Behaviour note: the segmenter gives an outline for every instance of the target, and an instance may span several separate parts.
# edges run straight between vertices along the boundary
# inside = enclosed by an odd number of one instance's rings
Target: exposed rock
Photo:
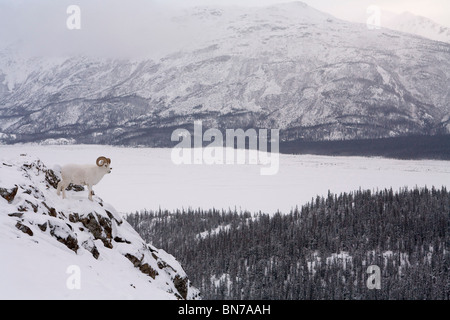
[[[21,223],[22,222],[17,222],[16,227],[16,228],[25,233],[29,235],[29,236],[33,236],[33,233],[31,229],[27,226]]]
[[[101,255],[100,254],[98,250],[93,241],[89,239],[89,240],[84,241],[82,244],[82,246],[92,254],[95,259],[99,259],[97,258]]]
[[[93,214],[89,213],[86,217],[82,217],[78,220],[93,234],[96,239],[100,238],[102,234],[102,229],[100,225]]]
[[[49,185],[55,189],[57,189],[57,186],[60,180],[56,175],[54,171],[50,169],[47,169],[45,173],[45,179]]]
[[[136,257],[128,253],[124,255],[126,256],[125,257],[131,261],[134,266],[135,267],[139,267],[141,263],[141,261]]]
[[[174,282],[175,287],[178,291],[184,300],[185,299],[186,299],[188,291],[188,279],[186,278],[182,278],[177,275],[174,280],[173,282]]]
[[[83,186],[71,184],[66,188],[67,191],[71,191],[80,192],[84,191],[85,189]]]
[[[106,235],[106,239],[111,240],[112,238],[112,229],[111,220],[98,214],[96,214],[97,218],[98,221],[103,230]]]
[[[91,251],[90,251],[94,258],[97,259],[98,259],[99,255],[100,255],[98,250],[97,247],[94,246]]]
[[[164,252],[158,253],[157,249],[146,243],[131,227],[128,223],[124,223],[113,207],[97,199],[92,202],[85,199],[76,201],[68,199],[64,200],[59,197],[55,197],[56,190],[52,189],[57,183],[57,178],[54,172],[48,170],[41,161],[21,160],[15,165],[3,166],[0,162],[0,169],[9,175],[7,179],[0,181],[6,186],[1,185],[1,195],[7,201],[0,200],[0,214],[15,220],[15,228],[32,237],[33,243],[49,245],[60,243],[65,246],[56,245],[55,250],[71,251],[65,253],[82,255],[88,252],[101,263],[106,264],[100,257],[108,249],[108,259],[122,258],[124,256],[137,268],[137,272],[145,274],[151,278],[141,284],[156,290],[163,290],[172,298],[183,299],[183,295],[188,299],[195,299],[199,297],[197,289],[190,287],[187,295],[183,293],[183,280],[186,276],[181,266],[177,262],[173,268],[163,261],[167,257],[168,261],[173,261],[173,257]],[[175,284],[168,279],[175,279],[178,275],[177,286],[182,291],[178,292]],[[79,263],[87,262],[84,257]],[[9,228],[8,223],[2,227]],[[97,270],[100,275],[103,270]],[[46,281],[52,281],[50,276]],[[102,242],[104,246],[98,245]]]
[[[76,235],[72,234],[71,230],[66,230],[65,226],[57,225],[53,225],[49,223],[50,230],[50,234],[57,239],[57,240],[65,245],[76,253],[79,248],[77,238],[76,240]]]
[[[138,258],[131,254],[127,253],[126,255],[125,253],[125,257],[131,261],[134,266],[134,267],[139,268],[140,271],[145,274],[149,276],[154,279],[158,274],[158,272],[151,267],[148,263],[142,263],[142,260],[144,258],[144,254],[142,258],[142,259],[138,259]]]
[[[12,203],[12,202],[17,194],[18,190],[18,188],[16,185],[13,189],[7,190],[9,189],[0,188],[0,196],[4,198],[4,199],[8,201],[8,203]]]
[[[135,256],[131,254],[126,254],[125,257],[129,259],[133,263],[134,267],[139,268],[143,273],[148,275],[154,279],[159,273],[153,269],[150,265],[146,263],[142,263],[144,256],[140,259]],[[174,285],[182,299],[186,299],[188,293],[189,287],[189,281],[187,277],[181,277],[177,274],[173,280]],[[157,260],[157,264],[160,269],[163,270],[170,268],[171,271],[176,272],[174,268],[173,268],[165,262],[163,261],[152,252],[152,255],[155,260]]]
[[[33,209],[34,212],[37,213],[38,208],[39,207],[28,200],[25,200],[25,202],[29,204]]]
[[[38,224],[39,229],[44,232],[47,230],[47,222],[46,222],[42,224]]]
[[[125,239],[123,239],[120,237],[116,236],[114,239],[114,241],[120,243],[124,243],[131,244],[131,242]]]
[[[139,266],[139,270],[143,273],[146,274],[152,278],[155,279],[155,278],[158,274],[158,272],[152,268],[151,268],[149,264],[146,263]]]
[[[58,241],[64,244],[70,249],[74,251],[76,253],[79,248],[78,244],[77,239],[71,236],[66,237],[68,238],[62,238],[56,237]]]
[[[79,221],[93,234],[95,239],[100,239],[107,248],[114,248],[111,242],[112,238],[112,231],[110,223],[102,217],[97,214],[98,220],[96,218],[93,213],[89,213],[86,217],[81,217]]]
[[[68,219],[69,217],[69,221],[73,223],[80,222],[80,217],[78,213],[70,213]]]
[[[11,217],[16,217],[21,218],[23,215],[23,213],[11,213],[7,215]]]
[[[58,184],[60,181],[59,177],[58,177],[54,171],[50,169],[46,169],[45,172],[45,179],[49,186],[50,186],[55,189],[57,189]],[[69,185],[66,189],[67,191],[71,191],[80,192],[85,190],[85,188],[84,187],[79,185],[69,184]]]
[[[47,208],[48,212],[49,215],[53,217],[56,217],[57,215],[56,209],[55,208],[51,208],[44,202],[41,203]]]
[[[105,209],[105,211],[110,219],[114,219],[118,225],[120,225],[124,222],[120,220],[120,221],[117,220],[111,212]],[[101,206],[103,206],[102,202],[101,204],[100,202]]]

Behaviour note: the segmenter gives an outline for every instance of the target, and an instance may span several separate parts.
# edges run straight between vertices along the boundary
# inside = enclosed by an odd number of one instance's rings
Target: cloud
[[[13,0],[0,0],[0,48],[10,44],[20,45],[22,51],[31,55],[59,56],[64,55],[82,54],[117,57],[144,56],[157,57],[183,46],[195,40],[195,34],[203,31],[191,21],[181,28],[171,20],[186,6],[201,5],[243,5],[250,6],[286,2],[290,0],[119,0],[41,0],[37,1]],[[425,15],[427,13],[431,18],[438,13],[449,21],[450,0],[339,0],[303,0],[314,7],[343,19],[363,22],[367,19],[366,10],[369,4],[377,4],[387,11],[408,11]],[[81,30],[68,30],[66,22],[69,16],[66,12],[68,6],[76,3],[81,8]]]
[[[70,16],[67,12],[67,8],[74,2],[65,0],[41,2],[1,3],[0,24],[0,45],[19,44],[22,50],[31,55],[62,55],[83,54],[120,57],[121,56],[152,54],[162,48],[166,48],[182,40],[176,27],[171,21],[171,17],[176,13],[172,8],[151,1],[135,0],[122,1],[116,0],[101,1],[97,0],[90,0],[76,1],[80,8],[81,30],[69,30],[66,23]]]
[[[402,13],[407,11],[417,15],[424,16],[450,28],[450,1],[446,0],[337,0],[302,0],[306,3],[315,8],[329,13],[339,18],[346,20],[358,22],[365,22],[367,18],[366,10],[369,6],[374,5],[379,6],[383,11],[387,11],[395,13]]]

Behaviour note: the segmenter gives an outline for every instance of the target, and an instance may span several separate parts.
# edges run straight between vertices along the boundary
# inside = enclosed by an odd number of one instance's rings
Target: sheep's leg
[[[62,188],[61,190],[62,182],[63,181],[60,181],[57,186],[57,195],[60,196],[61,194],[61,192]]]
[[[63,199],[66,199],[66,191],[67,185],[65,184],[63,184],[61,188],[62,188],[62,195]]]
[[[89,195],[88,197],[90,201],[94,201],[93,200],[92,196],[93,194],[92,186],[88,185]]]
[[[66,197],[65,188],[66,190],[67,186],[64,182],[64,181],[61,180],[58,184],[57,189],[57,195],[60,196],[61,194],[61,190],[62,192],[62,196],[64,200]]]

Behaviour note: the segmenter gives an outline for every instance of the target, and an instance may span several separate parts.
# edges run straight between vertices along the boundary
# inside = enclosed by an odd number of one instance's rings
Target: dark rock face
[[[60,242],[76,253],[79,248],[77,239],[75,234],[72,233],[69,227],[58,225],[54,225],[50,223],[49,224],[50,234],[54,237]],[[62,234],[66,235],[65,237],[60,235]]]
[[[188,291],[188,279],[186,278],[182,278],[177,275],[174,280],[174,284],[176,288],[180,294],[183,299],[187,299],[186,298]]]
[[[33,236],[33,232],[32,231],[29,227],[25,225],[20,222],[17,222],[16,227],[18,229],[24,233],[28,234],[29,236]]]
[[[47,187],[51,187],[57,190],[57,186],[60,181],[60,180],[54,171],[50,169],[45,170],[45,178],[49,186]],[[69,185],[66,189],[67,191],[71,191],[80,192],[84,191],[86,189],[84,187],[79,185],[69,184]]]
[[[158,272],[153,269],[148,263],[142,263],[142,261],[144,258],[144,256],[140,259],[131,254],[126,254],[125,257],[135,266],[133,267],[139,268],[140,271],[145,274],[149,276],[154,279],[158,274]]]
[[[46,207],[48,211],[48,215],[53,216],[51,217],[56,217],[57,215],[56,209],[55,208],[51,208],[44,202],[41,203]]]
[[[67,191],[71,191],[80,192],[84,191],[85,189],[83,186],[71,184],[66,188]]]
[[[8,190],[9,189],[0,188],[0,196],[2,197],[10,203],[13,201],[18,191],[18,187],[16,186],[15,188]]]
[[[131,244],[131,242],[127,240],[117,236],[115,238],[114,236],[114,241],[118,243],[124,243]]]
[[[143,273],[149,276],[154,279],[159,273],[153,269],[148,263],[143,263],[144,256],[140,259],[135,256],[131,254],[126,254],[125,257],[137,268]],[[180,299],[186,299],[188,294],[189,286],[189,279],[186,277],[181,277],[177,274],[173,279],[173,283],[175,287],[178,292]],[[163,261],[153,252],[152,254],[154,259],[158,260],[157,264],[160,270],[166,270],[170,269],[172,271],[176,271],[169,265]]]
[[[8,215],[8,216],[13,217],[21,218],[23,215],[23,213],[11,213],[9,214]]]
[[[85,227],[93,234],[95,239],[100,239],[107,248],[114,248],[111,242],[112,238],[112,234],[111,223],[105,218],[100,216],[97,213],[95,217],[92,212],[85,217],[80,218],[79,220],[83,225]]]
[[[130,260],[130,261],[134,266],[135,267],[139,267],[141,262],[138,258],[132,255],[127,253],[125,256],[126,258]]]
[[[151,268],[149,264],[146,263],[141,265],[140,264],[139,268],[142,273],[146,274],[152,278],[155,279],[155,278],[158,274],[159,273],[152,268]]]
[[[43,232],[45,232],[47,229],[47,222],[46,222],[42,224],[38,224],[39,229]]]
[[[57,189],[57,186],[60,180],[56,175],[54,171],[50,169],[48,169],[45,174],[45,178],[47,182],[52,188]]]

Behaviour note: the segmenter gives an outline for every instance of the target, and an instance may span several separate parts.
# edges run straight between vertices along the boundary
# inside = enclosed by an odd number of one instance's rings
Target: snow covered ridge
[[[22,156],[14,160],[0,161],[0,262],[0,299],[189,299],[199,299],[199,291],[193,287],[183,269],[173,256],[146,243],[118,213],[112,206],[105,203],[97,196],[93,197],[93,202],[88,200],[84,190],[72,188],[69,199],[63,200],[56,195],[56,187],[59,180],[58,175],[53,170],[49,169],[37,158]]]
[[[390,29],[413,34],[421,36],[432,40],[445,42],[450,44],[450,28],[444,26],[437,23],[432,20],[422,16],[418,16],[413,14],[409,12],[404,12],[401,14],[395,14],[390,12],[382,11],[382,18],[383,26]]]
[[[176,128],[191,128],[193,120],[202,120],[205,128],[280,128],[280,140],[295,140],[302,137],[309,140],[342,140],[450,133],[450,96],[447,84],[450,74],[450,44],[388,29],[369,30],[365,24],[345,22],[299,2],[260,8],[233,7],[227,8],[190,8],[172,19],[174,30],[191,30],[176,46],[160,57],[144,56],[128,59],[108,59],[88,54],[54,58],[50,56],[31,58],[24,56],[19,48],[0,50],[0,143],[10,144],[32,142],[59,144],[73,143],[171,147],[170,135]],[[401,30],[411,30],[408,23]],[[165,36],[165,28],[157,26]]]

